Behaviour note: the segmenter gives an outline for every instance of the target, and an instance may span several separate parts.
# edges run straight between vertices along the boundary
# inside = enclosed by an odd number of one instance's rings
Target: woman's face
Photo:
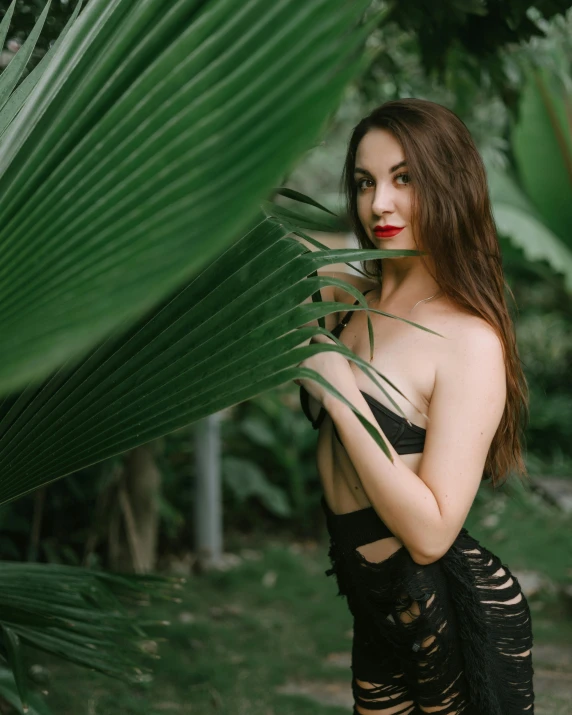
[[[354,176],[357,192],[357,206],[358,214],[364,229],[374,246],[385,249],[417,249],[411,224],[412,212],[412,188],[402,148],[398,141],[389,131],[381,129],[372,129],[367,132],[358,145]],[[394,227],[399,230],[380,230],[387,227]]]

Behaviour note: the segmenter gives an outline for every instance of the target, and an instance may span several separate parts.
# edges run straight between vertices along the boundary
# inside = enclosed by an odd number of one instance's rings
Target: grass
[[[328,567],[324,550],[315,544],[300,554],[297,547],[268,543],[254,552],[250,540],[241,566],[226,572],[212,572],[189,580],[182,595],[183,603],[155,606],[153,617],[171,620],[172,626],[147,632],[154,636],[167,636],[167,641],[160,644],[161,660],[157,661],[152,682],[132,687],[43,656],[40,662],[49,668],[52,684],[47,701],[57,715],[156,715],[168,713],[224,713],[230,715],[339,715],[340,709],[302,702],[297,698],[275,694],[274,689],[288,680],[307,677],[338,682],[342,679],[349,681],[349,673],[322,662],[330,652],[347,651],[350,646],[351,619],[344,601],[336,596],[335,584],[322,573]]]
[[[349,709],[320,704],[300,697],[278,694],[275,689],[289,681],[310,680],[350,686],[350,671],[327,662],[327,655],[351,650],[351,618],[344,599],[338,597],[335,581],[323,574],[328,567],[326,541],[301,543],[282,539],[269,540],[264,533],[248,537],[228,534],[226,548],[238,555],[239,565],[227,571],[213,571],[189,579],[182,594],[182,604],[167,603],[153,606],[152,618],[171,620],[171,627],[147,629],[151,638],[167,637],[157,646],[161,657],[156,663],[152,680],[133,687],[44,656],[34,659],[49,668],[51,684],[47,701],[55,715],[167,715],[181,713],[208,715],[347,715]],[[486,495],[478,497],[466,525],[470,532],[514,570],[524,569],[540,570],[552,579],[571,582],[571,530],[552,510],[533,509],[529,498],[518,493],[514,496],[498,494],[492,503]],[[572,643],[572,616],[554,593],[528,599],[533,611],[535,643]],[[561,703],[543,694],[540,712],[558,713]]]

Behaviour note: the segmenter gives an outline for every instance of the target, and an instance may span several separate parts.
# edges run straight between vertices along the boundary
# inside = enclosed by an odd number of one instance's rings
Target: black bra
[[[409,424],[405,418],[389,409],[364,391],[359,390],[370,407],[375,418],[383,432],[398,454],[410,454],[421,453],[424,447],[426,430],[418,426]],[[313,429],[318,429],[327,413],[323,406],[315,421],[312,417],[309,406],[309,394],[304,387],[300,385],[300,401],[304,414],[311,421]],[[331,332],[337,337],[347,325],[355,311],[348,311],[342,320]],[[341,442],[335,425],[334,432],[339,442]],[[357,305],[360,301],[356,301],[353,305]],[[371,291],[364,291],[365,295]]]

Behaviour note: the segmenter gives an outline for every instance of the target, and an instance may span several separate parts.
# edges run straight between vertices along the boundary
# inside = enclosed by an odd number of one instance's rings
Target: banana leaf
[[[521,100],[519,120],[511,132],[511,143],[520,182],[530,201],[540,214],[546,226],[572,250],[572,147],[572,102],[564,84],[555,73],[547,69],[530,66],[527,72],[527,79]]]
[[[528,197],[519,186],[516,179],[508,174],[490,170],[488,175],[493,201],[494,216],[499,232],[510,239],[512,243],[522,249],[526,258],[532,261],[545,261],[558,273],[563,275],[566,288],[572,293],[572,251],[561,238],[552,232],[537,209],[532,204]]]
[[[563,275],[566,288],[572,292],[572,160],[572,100],[564,83],[554,70],[537,67],[527,60],[525,67],[525,85],[522,93],[518,122],[511,128],[510,137],[514,167],[504,172],[489,167],[488,175],[495,219],[500,232],[518,246],[530,261],[545,261],[557,272]]]

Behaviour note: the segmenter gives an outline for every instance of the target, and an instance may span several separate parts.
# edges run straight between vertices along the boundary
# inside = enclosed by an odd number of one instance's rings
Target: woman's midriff
[[[370,507],[371,504],[362,486],[358,475],[345,449],[335,437],[331,418],[327,414],[320,428],[317,447],[317,467],[326,501],[334,513],[342,514]],[[368,561],[378,563],[386,559],[398,550],[404,544],[396,537],[388,537],[357,548]],[[405,464],[416,473],[420,465],[422,454],[401,455]]]

